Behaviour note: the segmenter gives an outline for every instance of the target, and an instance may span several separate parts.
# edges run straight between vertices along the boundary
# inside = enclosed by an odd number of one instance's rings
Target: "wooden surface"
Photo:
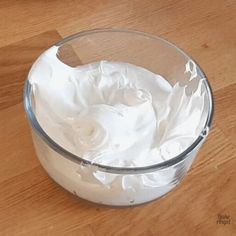
[[[84,0],[17,1],[9,0],[1,0],[0,6],[0,159],[0,236],[7,236],[23,235],[28,236],[55,235],[59,236],[70,235],[74,236],[87,235],[189,235],[215,235],[219,236],[236,235],[236,104],[236,0],[195,0],[191,1],[185,0],[121,0],[117,1],[99,0],[92,1]],[[192,169],[179,187],[174,191],[159,201],[133,208],[115,209],[98,206],[76,199],[53,182],[46,174],[37,160],[32,144],[29,127],[27,123],[22,104],[22,88],[31,64],[42,51],[63,37],[82,30],[109,26],[131,28],[148,32],[165,38],[181,47],[197,60],[208,76],[214,92],[216,109],[213,128]],[[217,223],[218,215],[230,217],[230,223],[226,225]]]

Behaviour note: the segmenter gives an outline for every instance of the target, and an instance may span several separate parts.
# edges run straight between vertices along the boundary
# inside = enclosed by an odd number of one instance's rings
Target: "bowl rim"
[[[89,166],[101,171],[116,174],[138,174],[147,173],[167,168],[172,166],[184,160],[204,141],[208,134],[213,121],[214,107],[214,102],[212,89],[210,84],[205,74],[201,68],[196,61],[181,49],[174,44],[170,42],[163,38],[143,32],[131,29],[107,28],[97,28],[99,29],[86,30],[69,36],[57,42],[54,46],[61,46],[68,42],[81,37],[88,35],[99,33],[115,33],[127,33],[134,34],[147,37],[155,40],[159,40],[163,42],[172,47],[181,53],[187,60],[191,60],[195,63],[197,67],[197,71],[200,77],[203,78],[203,84],[205,85],[209,100],[209,110],[205,124],[200,134],[192,144],[188,148],[178,155],[170,159],[160,163],[146,166],[138,167],[118,167],[100,164],[82,158],[70,152],[62,147],[53,140],[43,129],[40,125],[33,111],[32,106],[31,96],[32,90],[32,86],[27,78],[24,88],[24,107],[29,121],[31,126],[36,132],[51,148],[62,156],[78,164],[85,166]]]

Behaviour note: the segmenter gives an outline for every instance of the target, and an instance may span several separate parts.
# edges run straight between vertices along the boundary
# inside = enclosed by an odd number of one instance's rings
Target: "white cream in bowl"
[[[204,112],[205,96],[202,90],[202,84],[201,79],[196,87],[195,91],[190,94],[186,92],[186,86],[182,86],[178,83],[172,86],[163,77],[141,67],[122,62],[102,61],[76,67],[70,67],[59,60],[57,56],[58,47],[54,46],[41,55],[34,64],[29,74],[29,80],[33,88],[35,107],[35,113],[37,120],[48,136],[63,148],[76,155],[93,162],[109,166],[122,167],[140,167],[152,165],[169,160],[180,154],[193,143],[200,134],[205,122],[206,116]],[[149,201],[163,195],[175,186],[176,168],[146,174],[132,175],[120,175],[101,172],[91,167],[81,166],[61,156],[53,150],[47,150],[36,148],[41,162],[51,177],[65,188],[83,198],[95,202],[110,205],[122,205],[137,204]],[[187,64],[186,69],[190,69]]]

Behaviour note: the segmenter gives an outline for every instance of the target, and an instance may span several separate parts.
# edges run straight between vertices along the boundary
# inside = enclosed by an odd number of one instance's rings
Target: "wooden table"
[[[26,236],[67,235],[154,235],[217,235],[221,236],[236,235],[236,91],[236,1],[232,0],[195,0],[191,1],[185,0],[121,0],[117,1],[99,0],[90,1],[86,0],[77,1],[73,0],[29,1],[1,0],[0,5],[0,152],[0,236],[7,236],[22,235]],[[216,109],[213,128],[206,142],[199,155],[198,160],[180,186],[174,191],[161,200],[134,208],[114,209],[95,205],[77,199],[54,183],[47,175],[39,164],[33,148],[29,128],[22,104],[22,88],[31,64],[42,51],[63,37],[82,30],[103,27],[112,27],[130,28],[148,32],[165,38],[173,42],[185,50],[197,60],[208,76],[214,92]],[[218,221],[219,217],[228,217],[228,222]]]

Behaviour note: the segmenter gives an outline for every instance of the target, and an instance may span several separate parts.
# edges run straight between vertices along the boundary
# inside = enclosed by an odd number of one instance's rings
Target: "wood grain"
[[[234,85],[228,86],[216,92],[216,99],[215,104],[216,102],[216,108],[217,124],[223,131],[230,140],[236,145],[236,127],[235,123],[236,119],[236,84],[232,84]]]
[[[0,151],[1,155],[0,176],[0,235],[15,236],[48,235],[52,236],[115,235],[165,235],[203,235],[232,236],[236,235],[236,169],[236,108],[235,104],[236,94],[236,30],[236,2],[232,0],[201,1],[175,0],[160,1],[150,0],[114,1],[104,0],[91,2],[86,0],[78,1],[69,0],[61,1],[30,1],[2,0],[0,4],[0,28],[1,32],[0,41]],[[22,103],[22,87],[30,66],[36,58],[43,50],[63,37],[82,30],[98,27],[112,27],[133,28],[162,36],[175,43],[184,49],[196,59],[206,72],[213,87],[216,109],[214,126],[195,163],[188,175],[177,189],[162,199],[139,207],[118,209],[98,206],[78,199],[65,191],[51,180],[39,164],[32,145],[29,126],[27,122]],[[231,223],[227,225],[217,224],[217,214],[230,215]]]
[[[51,31],[39,35],[5,47],[0,48],[0,86],[0,109],[6,108],[16,104],[22,101],[23,91],[23,87],[25,79],[27,79],[27,75],[32,63],[43,51],[56,42],[61,38],[56,31]]]

